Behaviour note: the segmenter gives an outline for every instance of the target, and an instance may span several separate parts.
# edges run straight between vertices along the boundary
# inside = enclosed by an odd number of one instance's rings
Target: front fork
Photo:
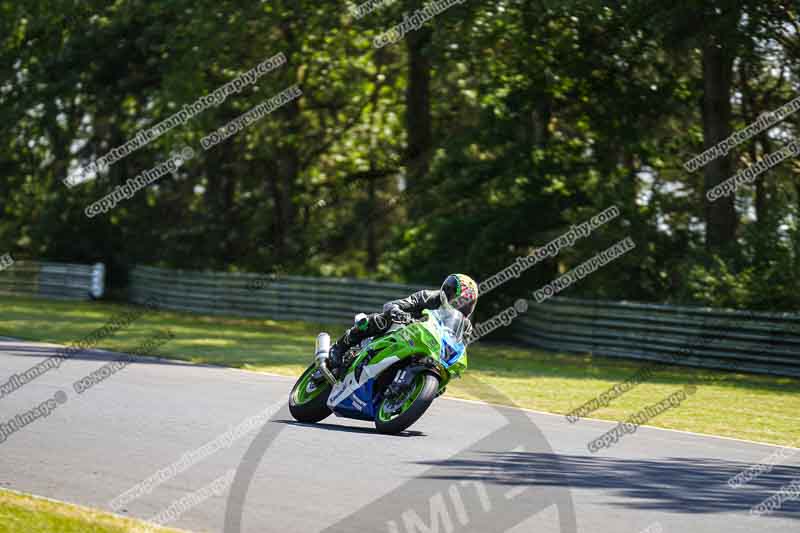
[[[410,387],[418,373],[414,373],[411,371],[411,367],[407,367],[401,369],[397,372],[393,381],[387,387],[385,394],[388,398],[393,399],[400,395],[409,387]]]
[[[399,369],[393,381],[388,385],[384,394],[385,397],[393,398],[401,394],[412,385],[415,379],[419,374],[427,372],[432,373],[437,376],[440,382],[443,380],[440,372],[436,365],[427,360],[415,362],[406,367]]]

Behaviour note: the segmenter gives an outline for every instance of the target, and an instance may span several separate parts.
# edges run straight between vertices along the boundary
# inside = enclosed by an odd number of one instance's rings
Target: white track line
[[[730,437],[680,430],[644,425],[639,426],[662,431],[672,432],[708,438],[713,438],[777,448],[783,448],[796,450],[800,451],[799,448]],[[464,402],[492,407],[498,407],[516,409],[524,412],[557,417],[565,417],[565,415],[535,410],[516,406],[497,404],[489,402],[444,396],[444,400]],[[153,359],[159,359],[170,362],[182,362],[193,365],[202,366],[212,366],[231,371],[245,372],[249,374],[256,374],[289,380],[295,380],[296,378],[288,376],[266,372],[244,369],[227,367],[223,365],[219,365],[203,363],[197,363],[176,359],[152,358]],[[586,420],[607,423],[614,425],[618,424],[618,421],[596,418],[582,418]],[[3,340],[12,340],[24,342],[35,342],[33,341],[25,341],[18,339],[0,337]]]
[[[171,527],[163,526],[130,516],[123,515],[119,514],[99,508],[88,507],[83,505],[42,496],[15,490],[10,488],[0,487],[0,491],[4,491],[15,494],[20,496],[24,496],[61,505],[66,505],[83,509],[96,513],[106,514],[127,521],[140,522],[154,531],[171,529],[177,531],[187,533],[193,533],[190,531]]]
[[[673,432],[701,437],[727,440],[777,448],[783,448],[796,450],[800,451],[799,448],[730,437],[659,427],[647,425],[641,425],[641,427],[663,431]],[[498,408],[508,408],[535,414],[564,418],[565,414],[560,414],[542,411],[510,405],[497,404],[483,401],[444,396],[443,400],[462,402]],[[253,374],[254,373],[289,380],[295,380],[296,378],[288,376],[266,372],[256,371],[252,370],[223,367],[222,368]],[[614,425],[618,424],[618,421],[598,418],[582,418],[588,421],[608,423]]]
[[[701,433],[646,425],[641,425],[641,427],[663,431],[673,432],[702,437],[720,439],[772,447],[791,449],[800,451],[800,448],[793,447],[729,437]],[[564,418],[565,414],[559,414],[518,407],[466,399],[449,397],[444,399],[455,401],[498,407],[510,408],[541,415],[546,415]],[[619,423],[618,421],[596,418],[582,418],[588,421],[609,423],[615,425]]]

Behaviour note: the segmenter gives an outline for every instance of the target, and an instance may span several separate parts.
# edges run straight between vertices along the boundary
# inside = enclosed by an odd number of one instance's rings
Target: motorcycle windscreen
[[[448,336],[443,336],[442,339],[440,358],[443,365],[448,368],[457,362],[463,355],[465,351],[465,347],[463,343],[457,342],[452,337],[448,338]]]
[[[430,313],[436,324],[441,340],[440,355],[440,359],[443,365],[447,368],[458,362],[465,352],[465,346],[463,342],[466,320],[461,312],[449,306],[444,305]]]

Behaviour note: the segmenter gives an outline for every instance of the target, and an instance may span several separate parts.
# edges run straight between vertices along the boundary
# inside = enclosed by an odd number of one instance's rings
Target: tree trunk
[[[766,225],[771,215],[770,206],[775,195],[775,188],[772,182],[768,180],[768,174],[761,174],[756,179],[756,202],[755,202],[757,221],[762,228],[766,228]],[[772,154],[775,149],[767,133],[763,132],[758,137],[761,148],[762,158]]]
[[[753,124],[758,118],[759,111],[756,94],[749,82],[751,78],[757,76],[761,68],[759,63],[753,64],[753,57],[755,53],[752,49],[753,43],[751,42],[746,56],[741,59],[739,67],[739,76],[741,81],[742,103],[742,116],[747,124]],[[766,223],[767,219],[768,201],[770,196],[763,173],[755,178],[755,199],[754,204],[756,216],[756,225],[762,231],[767,229]],[[751,162],[755,163],[758,159],[760,145],[762,157],[770,153],[768,137],[766,133],[761,133],[750,145],[749,150]]]
[[[369,217],[367,221],[367,269],[371,272],[376,272],[378,265],[377,228],[378,222],[376,218],[379,208],[377,204],[376,191],[376,177],[371,175],[368,179],[368,209]]]
[[[414,189],[429,171],[430,160],[432,151],[432,135],[430,93],[431,66],[428,50],[432,37],[432,31],[425,26],[406,36],[409,66],[408,83],[406,94],[406,119],[408,143],[408,177],[407,188]],[[412,214],[415,207],[412,204],[409,208]]]
[[[290,245],[289,240],[296,216],[297,208],[293,200],[293,196],[299,176],[301,167],[301,160],[296,142],[280,142],[278,151],[277,163],[274,167],[271,186],[275,207],[275,247],[279,263],[294,257],[294,251]],[[288,138],[296,138],[300,131],[300,110],[299,99],[293,99],[280,108],[280,115],[285,121],[286,125],[285,130]],[[300,15],[297,6],[293,6],[295,10],[291,20],[286,20],[281,26],[281,31],[287,47],[287,59],[291,65],[293,57],[291,51],[297,48],[297,41],[296,34],[293,23],[300,21]]]
[[[206,241],[207,251],[210,257],[222,258],[216,262],[216,266],[223,266],[230,255],[230,247],[234,228],[230,222],[231,215],[230,211],[233,203],[234,183],[230,176],[231,170],[226,164],[231,156],[231,141],[219,145],[215,150],[207,152],[207,186],[205,195],[207,230],[209,230],[209,237]]]
[[[731,94],[734,54],[724,40],[709,34],[703,46],[703,69],[704,85],[703,108],[704,151],[731,135]],[[709,163],[704,170],[704,189],[703,200],[705,205],[706,233],[706,250],[711,251],[718,251],[735,242],[737,219],[734,203],[735,193],[710,202],[705,195],[707,191],[732,176],[734,167],[730,153]]]

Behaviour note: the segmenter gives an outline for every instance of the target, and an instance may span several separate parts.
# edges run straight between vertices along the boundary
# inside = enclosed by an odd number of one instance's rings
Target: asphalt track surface
[[[438,398],[427,414],[403,436],[378,436],[369,423],[331,417],[319,425],[294,424],[284,407],[271,420],[126,505],[119,514],[147,519],[234,469],[237,473],[232,487],[183,513],[171,526],[195,531],[300,532],[334,531],[385,532],[429,531],[638,533],[644,530],[671,532],[800,532],[800,500],[785,502],[779,512],[752,518],[748,510],[800,475],[800,452],[738,490],[727,486],[728,479],[778,450],[772,446],[643,427],[608,449],[592,455],[585,445],[612,427],[611,422],[583,420],[570,425],[564,417]],[[67,361],[0,400],[0,423],[64,391],[68,399],[46,418],[40,418],[0,443],[0,486],[109,511],[111,499],[271,405],[277,410],[286,399],[294,379],[213,367],[154,360],[137,361],[79,396],[71,384],[119,355],[106,352],[92,352]],[[57,346],[0,339],[0,384],[54,353]]]

